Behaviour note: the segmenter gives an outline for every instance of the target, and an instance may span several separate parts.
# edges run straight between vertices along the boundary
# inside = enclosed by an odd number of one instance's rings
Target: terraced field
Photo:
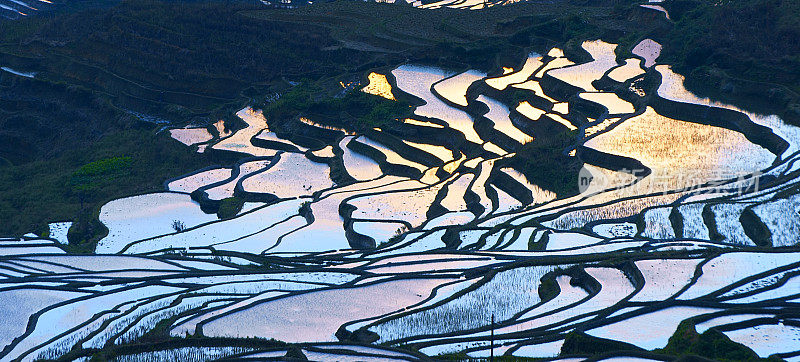
[[[104,8],[119,3],[118,0],[107,0],[102,1],[98,0],[2,0],[0,3],[0,21],[11,20],[18,20],[41,15],[45,15],[54,13],[94,8]]]
[[[443,355],[477,358],[498,355],[535,358],[590,357],[593,352],[571,348],[573,337],[624,342],[627,350],[594,356],[670,360],[669,339],[682,328],[717,332],[761,356],[800,361],[800,326],[797,247],[800,224],[798,129],[773,116],[761,116],[695,96],[683,88],[683,78],[658,60],[661,45],[647,38],[635,47],[630,58],[618,59],[615,45],[598,40],[581,44],[592,60],[570,59],[557,47],[488,73],[474,69],[445,69],[425,64],[403,64],[387,71],[367,70],[354,89],[390,99],[410,99],[415,106],[413,116],[365,132],[329,125],[308,115],[275,128],[260,110],[247,107],[236,114],[247,126],[231,132],[222,127],[170,129],[174,139],[202,153],[239,156],[240,161],[207,168],[164,182],[164,191],[110,201],[101,208],[98,218],[109,230],[92,255],[66,255],[58,245],[65,242],[69,224],[52,223],[49,238],[34,236],[0,241],[0,312],[6,325],[0,335],[3,360],[84,359],[105,353],[129,360],[192,360],[277,358],[301,353],[312,360],[424,360]],[[555,155],[583,165],[571,174],[530,155],[555,148]],[[545,175],[574,175],[577,190],[551,188]],[[423,5],[478,8],[485,2],[457,1]]]
[[[49,1],[45,2],[40,0],[34,1],[6,0],[0,2],[0,16],[10,19],[16,19],[23,16],[28,16],[28,14],[38,11],[38,7],[42,5],[46,6]]]

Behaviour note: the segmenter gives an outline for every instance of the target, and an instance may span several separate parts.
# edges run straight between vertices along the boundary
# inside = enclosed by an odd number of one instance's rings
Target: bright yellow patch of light
[[[495,78],[487,79],[486,84],[498,90],[503,90],[512,84],[524,82],[532,75],[534,71],[542,65],[541,58],[540,56],[534,57],[532,53],[527,59],[520,71]]]
[[[552,113],[548,113],[547,116],[559,123],[560,123],[566,127],[570,130],[577,130],[578,128],[572,124],[569,120],[567,120],[560,116]]]
[[[557,103],[559,101],[548,96],[544,93],[539,82],[534,80],[530,80],[525,82],[517,84],[511,86],[520,89],[525,89],[533,91],[536,95],[545,99],[553,103]]]
[[[575,63],[563,57],[559,57],[554,59],[549,62],[536,73],[535,77],[539,78],[543,77],[544,73],[548,71],[548,70],[560,68],[575,64]]]
[[[607,108],[610,114],[635,113],[635,108],[631,103],[622,99],[614,93],[604,92],[598,93],[580,93],[579,97],[601,105]]]
[[[608,73],[608,77],[618,82],[623,82],[629,79],[633,78],[637,76],[646,73],[640,68],[641,60],[639,59],[631,58],[625,60],[626,64],[615,68],[610,72]]]
[[[533,107],[528,101],[523,101],[517,106],[516,110],[528,118],[532,120],[538,120],[542,115],[546,113],[546,112],[540,109]]]
[[[460,153],[460,157],[457,159],[442,166],[442,169],[448,173],[449,174],[451,174],[456,171],[461,164],[466,160],[466,156],[462,153]]]
[[[561,102],[563,103],[557,103],[553,105],[552,110],[559,113],[564,114],[568,114],[569,112],[569,103],[565,102]]]
[[[613,124],[620,120],[620,118],[610,118],[605,120],[599,124],[589,127],[588,126],[585,130],[585,137],[588,137],[604,130]]]
[[[388,81],[386,75],[376,73],[372,71],[368,76],[370,83],[361,90],[366,93],[375,95],[391,100],[396,100],[393,94],[391,85]]]
[[[303,117],[302,116],[299,120],[299,121],[307,125],[324,129],[342,132],[346,135],[355,135],[355,133],[342,128],[335,127],[317,123],[307,118]]]
[[[473,169],[477,167],[480,162],[484,161],[484,158],[480,157],[475,157],[477,158],[470,159],[463,163],[465,167],[467,167]]]
[[[428,153],[433,155],[445,162],[453,161],[453,152],[445,147],[436,145],[420,143],[413,142],[406,140],[402,140],[402,142]]]
[[[408,118],[403,121],[403,122],[409,124],[420,126],[430,127],[435,128],[444,128],[444,126],[434,123],[425,121],[421,121],[413,119]]]
[[[424,172],[422,178],[421,176],[420,182],[430,185],[434,184],[440,181],[440,179],[436,174],[438,167],[433,167],[435,168],[431,168]]]
[[[564,51],[559,48],[552,48],[547,54],[547,55],[555,58],[562,57],[564,56]]]
[[[498,155],[503,155],[508,154],[508,151],[506,151],[500,147],[491,142],[485,142],[483,146],[484,149],[490,152],[492,152]]]

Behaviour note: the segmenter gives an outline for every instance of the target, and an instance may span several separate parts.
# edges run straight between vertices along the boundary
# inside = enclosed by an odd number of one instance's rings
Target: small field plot
[[[543,275],[553,270],[552,266],[537,266],[512,269],[498,273],[489,281],[476,289],[442,305],[415,313],[379,324],[370,328],[381,336],[381,341],[389,341],[416,335],[433,334],[442,334],[455,332],[487,326],[489,322],[487,314],[494,312],[498,321],[502,321],[527,308],[536,305],[540,300],[538,292],[539,281]]]
[[[313,162],[301,154],[291,153],[282,153],[277,163],[265,171],[253,175],[242,180],[242,188],[247,192],[270,194],[282,198],[289,198],[309,195],[317,191],[332,187],[336,184],[330,179],[330,170],[328,164]]]
[[[100,220],[109,230],[109,234],[98,243],[97,252],[102,253],[115,253],[121,250],[128,243],[138,240],[182,231],[217,219],[216,214],[205,214],[197,203],[192,200],[188,194],[168,193],[156,193],[130,197],[112,201],[102,207],[100,213]]]
[[[605,72],[618,65],[615,60],[616,56],[614,51],[618,45],[604,42],[600,40],[594,41],[587,41],[582,44],[582,48],[591,54],[593,61],[590,62],[547,71],[548,75],[585,90],[591,92],[597,91],[592,84],[593,81],[600,79]]]
[[[206,336],[216,336],[278,338],[286,342],[336,341],[334,334],[342,324],[354,320],[373,317],[399,310],[422,301],[429,296],[433,288],[450,280],[448,279],[407,279],[387,282],[354,288],[327,290],[296,295],[254,305],[240,311],[229,314],[205,324],[203,330]]]
[[[717,311],[717,309],[709,308],[678,306],[664,309],[654,312],[629,318],[619,322],[586,331],[590,335],[602,338],[608,338],[632,344],[644,349],[649,350],[666,347],[669,339],[674,333],[681,321],[700,315]]]

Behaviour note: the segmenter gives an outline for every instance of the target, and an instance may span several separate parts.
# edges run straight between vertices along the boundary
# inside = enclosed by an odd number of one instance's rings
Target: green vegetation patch
[[[221,200],[217,214],[220,219],[229,219],[234,217],[241,211],[245,201],[241,198],[237,197],[229,197]]]
[[[98,183],[105,182],[111,182],[126,174],[130,169],[132,165],[132,158],[125,156],[121,157],[114,157],[92,162],[81,167],[72,174],[70,184],[75,191],[92,191]]]
[[[156,135],[152,129],[132,129],[107,134],[95,142],[51,158],[17,165],[2,167],[0,174],[0,217],[3,221],[0,225],[0,235],[19,235],[32,231],[44,231],[47,223],[62,220],[76,221],[69,239],[78,242],[97,238],[102,232],[102,226],[95,222],[98,209],[107,201],[136,194],[163,190],[163,181],[212,164],[212,160],[169,138],[166,132]]]
[[[389,126],[398,119],[412,116],[413,108],[408,104],[400,101],[396,101],[354,90],[346,93],[341,97],[316,96],[324,91],[307,80],[282,95],[280,99],[265,106],[264,111],[265,117],[274,123],[282,123],[293,119],[301,114],[308,114],[313,121],[343,127],[362,133],[371,129]]]
[[[712,328],[701,334],[697,333],[694,324],[690,319],[681,323],[669,341],[666,347],[649,352],[628,343],[591,336],[579,331],[573,331],[566,335],[560,356],[574,355],[609,356],[630,353],[643,356],[650,355],[654,357],[661,357],[668,356],[681,358],[681,360],[703,360],[707,359],[717,361],[768,361],[780,359],[762,359],[753,351],[744,345],[734,342],[722,333]]]
[[[692,355],[699,356],[719,361],[752,361],[767,360],[760,358],[754,351],[743,345],[732,341],[727,336],[713,328],[708,330],[701,334],[698,334],[692,321],[688,320],[681,323],[674,334],[670,339],[666,347],[655,352],[681,357]]]
[[[642,351],[642,349],[633,345],[627,343],[591,336],[582,332],[572,331],[566,337],[561,349],[561,355],[599,355],[614,351]]]
[[[526,178],[546,190],[554,192],[560,197],[565,197],[577,194],[578,190],[578,173],[583,163],[576,157],[572,157],[564,154],[564,150],[568,148],[575,140],[576,132],[564,130],[560,133],[537,138],[521,147],[511,159],[512,165],[525,174]]]

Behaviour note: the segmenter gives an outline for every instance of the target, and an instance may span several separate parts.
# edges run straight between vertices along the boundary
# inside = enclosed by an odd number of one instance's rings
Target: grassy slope
[[[0,234],[17,233],[39,230],[49,221],[74,220],[85,218],[87,213],[92,213],[103,203],[111,199],[133,194],[160,190],[164,180],[210,164],[210,160],[197,154],[176,141],[167,139],[167,134],[154,135],[153,128],[123,130],[111,133],[89,146],[69,151],[55,158],[35,161],[16,166],[3,168],[0,174],[0,212]],[[85,164],[114,157],[131,157],[130,165],[122,172],[116,172],[98,180],[83,196],[72,182],[73,174]]]

